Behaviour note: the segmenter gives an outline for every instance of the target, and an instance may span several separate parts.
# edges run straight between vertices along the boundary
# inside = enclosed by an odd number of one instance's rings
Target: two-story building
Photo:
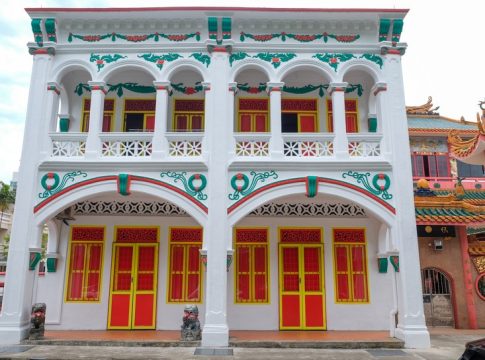
[[[227,346],[229,330],[388,330],[408,347],[428,347],[430,342],[423,311],[411,167],[401,63],[406,44],[399,42],[406,10],[385,9],[146,8],[142,9],[29,9],[35,41],[27,45],[34,59],[3,307],[0,317],[0,342],[14,342],[26,337],[33,300],[47,303],[47,329],[179,329],[184,304],[197,303],[201,316],[203,346]],[[32,291],[44,224],[48,226],[47,273],[38,281],[35,299]]]

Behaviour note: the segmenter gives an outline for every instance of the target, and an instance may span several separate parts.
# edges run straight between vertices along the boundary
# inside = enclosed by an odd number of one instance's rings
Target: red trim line
[[[379,12],[384,13],[400,13],[407,14],[410,9],[398,9],[366,8],[292,8],[274,8],[252,7],[206,7],[197,6],[193,7],[145,7],[137,8],[133,7],[121,8],[117,7],[109,8],[25,8],[26,13],[33,13],[38,12],[42,13],[49,12],[141,12],[164,11],[246,11],[250,12],[254,11],[267,12],[307,12],[350,13],[354,12],[361,13]]]
[[[43,201],[34,207],[34,213],[36,213],[45,206],[55,199],[73,190],[90,184],[107,181],[115,181],[115,186],[117,186],[117,182],[118,176],[114,175],[106,176],[95,178],[80,182],[68,187],[53,195],[47,199]],[[137,181],[149,183],[164,187],[170,190],[175,192],[189,200],[206,213],[208,213],[207,207],[191,197],[184,192],[178,188],[160,181],[152,179],[133,175],[129,177],[131,177],[131,181]]]
[[[306,177],[300,177],[302,178],[297,178],[285,180],[273,183],[262,187],[256,190],[252,193],[237,202],[228,208],[227,213],[230,214],[237,208],[250,199],[272,188],[278,187],[289,184],[296,183],[306,183]],[[393,214],[395,215],[396,211],[394,207],[387,203],[383,200],[372,194],[352,184],[347,183],[342,181],[318,177],[317,182],[320,183],[327,183],[337,185],[351,189],[361,193],[366,196],[379,203]]]

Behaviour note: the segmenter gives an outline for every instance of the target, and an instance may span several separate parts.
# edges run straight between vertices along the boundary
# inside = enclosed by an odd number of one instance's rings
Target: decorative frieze
[[[127,57],[120,54],[112,54],[114,55],[109,54],[103,55],[91,53],[90,60],[90,62],[95,62],[98,72],[106,65],[104,64],[115,62],[119,60]]]
[[[391,181],[388,175],[383,173],[376,173],[369,181],[369,177],[372,175],[368,172],[364,173],[359,173],[355,171],[349,171],[342,174],[342,178],[346,179],[348,177],[355,179],[357,183],[362,185],[367,191],[376,196],[380,196],[384,200],[389,200],[393,198],[393,195],[389,194],[388,191]]]
[[[80,178],[87,178],[87,173],[77,170],[65,174],[62,178],[56,173],[51,172],[47,173],[41,178],[40,183],[44,191],[39,193],[38,196],[41,199],[45,199],[57,193],[65,188],[68,183],[72,183],[76,182]]]
[[[250,194],[255,190],[259,183],[265,183],[267,179],[272,179],[276,180],[278,178],[278,174],[274,171],[258,172],[254,171],[250,171],[249,175],[251,179],[246,175],[242,173],[238,173],[233,176],[230,181],[230,184],[234,192],[228,195],[229,200],[238,200],[242,197],[246,196]]]
[[[113,215],[122,216],[188,216],[184,210],[173,204],[168,202],[151,202],[135,201],[127,202],[105,201],[85,201],[74,204],[73,209],[73,215],[104,215],[109,216]]]
[[[172,180],[172,182],[178,184],[182,184],[183,187],[186,193],[202,201],[208,199],[208,195],[203,192],[207,185],[207,179],[204,174],[196,173],[187,178],[187,172],[181,172],[167,171],[160,173],[160,177],[164,180],[167,178]]]
[[[195,38],[196,41],[200,41],[200,32],[191,33],[185,34],[166,34],[157,32],[148,34],[142,34],[132,35],[122,34],[114,32],[100,35],[85,35],[69,33],[68,42],[72,42],[75,38],[84,42],[98,42],[107,39],[111,39],[112,42],[114,42],[118,39],[124,40],[128,42],[144,42],[148,40],[152,40],[157,42],[161,39],[166,39],[172,42],[180,42]]]
[[[257,42],[266,42],[275,39],[280,39],[284,42],[288,39],[292,39],[298,41],[296,42],[305,43],[312,42],[320,39],[325,43],[327,43],[329,39],[333,39],[341,43],[350,43],[355,41],[359,39],[361,35],[355,34],[341,35],[331,34],[324,32],[320,34],[295,34],[283,32],[270,34],[253,34],[242,32],[240,34],[240,41],[243,42],[247,39],[253,40]]]
[[[308,204],[300,203],[270,203],[262,206],[251,212],[248,216],[287,217],[366,217],[365,210],[360,206],[353,204],[331,203],[312,203]]]

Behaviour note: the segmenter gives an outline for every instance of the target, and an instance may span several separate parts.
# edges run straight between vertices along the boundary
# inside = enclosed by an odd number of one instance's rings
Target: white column
[[[204,229],[204,246],[207,250],[206,307],[205,321],[202,334],[202,345],[206,347],[228,346],[229,334],[227,322],[227,279],[226,264],[227,246],[231,233],[228,225],[227,216],[228,199],[227,194],[228,175],[227,173],[229,137],[231,127],[230,122],[229,103],[233,96],[228,90],[229,75],[228,52],[214,51],[212,55],[212,63],[208,70],[211,82],[210,90],[206,92],[205,105],[206,133],[206,147],[209,153],[208,160],[208,216],[206,225]]]
[[[56,124],[59,105],[60,86],[55,82],[47,82],[47,91],[46,108],[45,117],[42,123],[43,127],[41,135],[44,141],[43,142],[41,150],[41,159],[47,159],[52,153],[52,142],[50,138],[49,133],[56,131]]]
[[[234,157],[236,152],[236,140],[234,136],[236,134],[235,123],[237,119],[238,114],[235,114],[235,99],[237,91],[237,82],[231,82],[228,84],[228,88],[230,95],[230,99],[228,103],[228,112],[230,115],[229,120],[230,118],[230,125],[229,132],[231,140],[230,142],[229,153],[231,157]]]
[[[348,158],[348,141],[346,131],[345,104],[345,90],[348,85],[345,81],[341,83],[330,83],[329,90],[332,100],[332,114],[333,120],[334,142],[333,141],[335,155],[337,159],[343,159]]]
[[[271,133],[270,148],[271,157],[274,159],[282,159],[284,155],[283,151],[284,147],[282,133],[281,106],[281,93],[284,83],[282,82],[267,82],[267,90],[270,95],[270,129]]]
[[[168,119],[168,96],[170,88],[170,82],[166,81],[155,81],[154,84],[156,91],[156,100],[155,119],[154,132],[152,140],[152,159],[160,160],[167,155],[168,149],[168,143],[166,138]]]
[[[91,90],[90,115],[89,122],[89,129],[86,144],[86,159],[95,159],[101,157],[101,147],[100,134],[102,130],[104,107],[104,100],[106,92],[106,84],[103,82],[89,81],[88,83]]]
[[[17,195],[10,242],[3,302],[0,317],[0,344],[17,343],[28,336],[32,299],[34,272],[28,270],[30,247],[40,247],[40,229],[34,223],[33,205],[39,202],[38,193],[39,176],[37,167],[40,161],[40,151],[43,139],[39,136],[42,132],[47,106],[47,93],[46,89],[47,77],[51,70],[55,50],[53,46],[38,48],[36,44],[29,43],[29,52],[34,55],[27,110],[21,161],[20,163]]]
[[[409,140],[401,62],[401,56],[404,52],[404,46],[398,43],[396,47],[391,47],[382,51],[384,58],[383,74],[388,83],[388,89],[381,102],[381,106],[383,125],[386,130],[384,135],[390,138],[389,142],[392,154],[391,158],[393,170],[392,179],[393,197],[396,210],[396,221],[391,230],[391,235],[399,253],[400,271],[396,273],[398,290],[398,326],[395,332],[395,336],[403,340],[407,348],[426,348],[430,346],[430,340],[424,317],[418,244],[416,228]]]
[[[381,142],[382,155],[383,154],[386,160],[390,158],[390,145],[391,137],[385,135],[388,131],[385,125],[381,108],[381,104],[383,101],[383,99],[386,95],[387,83],[383,82],[378,82],[372,87],[371,92],[374,96],[375,103],[373,107],[373,110],[377,119],[377,128],[376,132],[383,135],[383,139]]]

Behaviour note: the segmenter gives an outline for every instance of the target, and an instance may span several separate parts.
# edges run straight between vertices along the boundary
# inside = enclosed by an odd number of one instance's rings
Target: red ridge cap
[[[330,13],[343,12],[373,12],[396,13],[402,13],[407,14],[410,9],[368,8],[276,8],[254,7],[218,7],[190,6],[188,7],[142,7],[138,8],[132,7],[122,8],[118,7],[108,8],[25,8],[26,13],[47,12],[128,12],[137,12],[160,11],[249,11],[272,12],[326,12]]]

